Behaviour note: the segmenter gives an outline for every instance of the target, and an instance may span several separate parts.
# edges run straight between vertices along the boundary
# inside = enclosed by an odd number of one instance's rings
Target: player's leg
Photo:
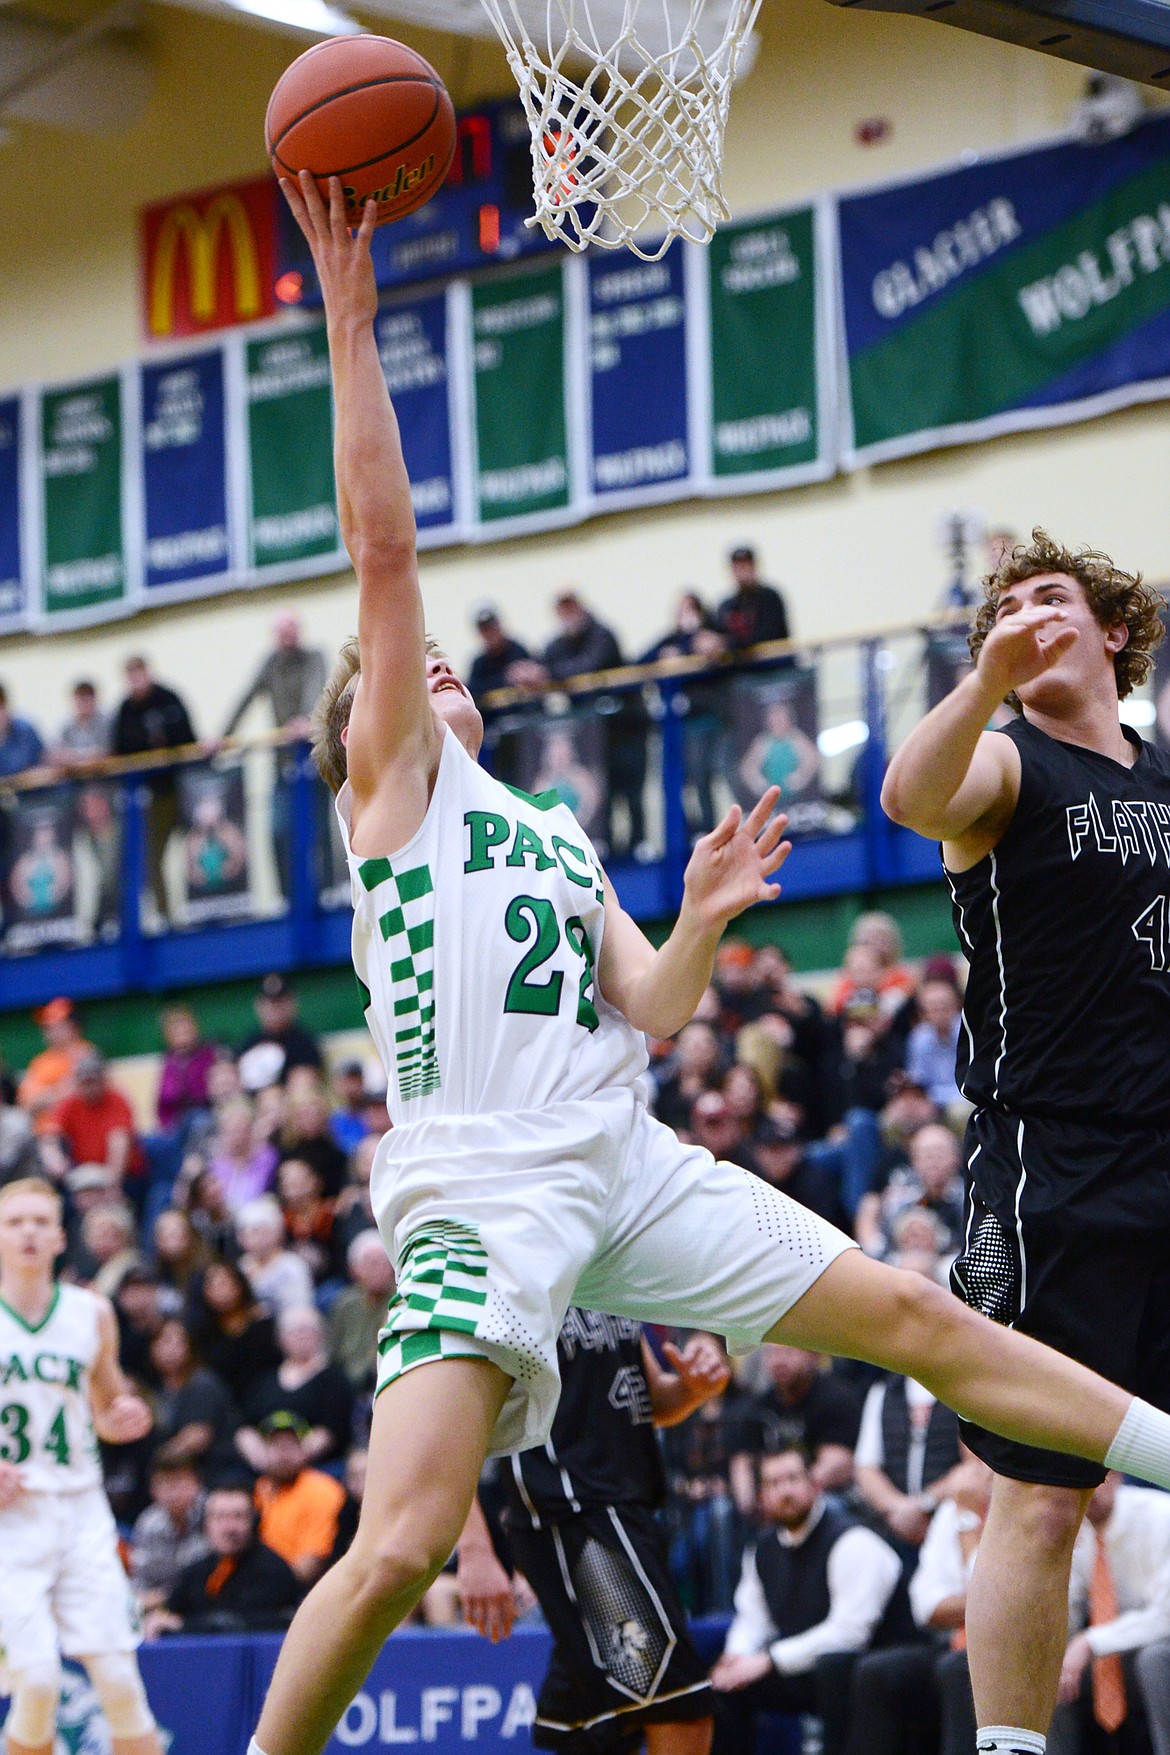
[[[967,1619],[969,1669],[979,1725],[1021,1726],[1045,1734],[1055,1709],[1061,1666],[1067,1642],[1069,1578],[1073,1547],[1092,1490],[1034,1484],[997,1476],[968,1596]]]
[[[42,1502],[51,1496],[24,1495],[0,1515],[0,1639],[9,1683],[10,1705],[5,1730],[6,1755],[52,1755],[62,1680],[59,1638],[53,1612],[53,1595],[59,1564],[58,1526],[53,1507]]]
[[[60,1660],[54,1656],[51,1660],[16,1667],[9,1664],[11,1701],[6,1727],[6,1755],[52,1755],[62,1678]]]
[[[647,1755],[709,1755],[713,1734],[714,1720],[709,1716],[695,1721],[648,1724],[645,1729]]]
[[[113,1651],[83,1655],[80,1659],[86,1670],[110,1729],[113,1755],[162,1755],[161,1744],[135,1656],[131,1652]]]
[[[265,1755],[319,1755],[392,1629],[416,1603],[451,1554],[465,1522],[488,1445],[513,1380],[484,1358],[444,1358],[408,1371],[385,1387],[375,1402],[366,1488],[358,1531],[350,1551],[319,1582],[301,1606],[284,1642],[253,1745]]]

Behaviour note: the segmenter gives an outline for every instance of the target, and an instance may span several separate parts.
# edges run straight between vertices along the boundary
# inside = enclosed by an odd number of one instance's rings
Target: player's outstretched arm
[[[134,1392],[119,1363],[117,1323],[112,1307],[104,1297],[100,1300],[98,1316],[99,1349],[90,1373],[90,1403],[97,1435],[105,1442],[114,1444],[131,1443],[145,1436],[151,1429],[153,1419],[147,1403]]]
[[[310,246],[324,298],[335,399],[335,470],[342,535],[357,573],[359,586],[358,633],[362,670],[351,716],[347,753],[350,778],[359,799],[374,792],[387,764],[417,755],[427,764],[438,739],[426,692],[424,616],[418,581],[415,520],[398,424],[381,369],[374,330],[378,293],[369,251],[376,205],[367,202],[357,233],[350,232],[339,179],[330,178],[328,207],[310,173],[303,171],[298,182],[282,179],[284,194]]]
[[[1010,822],[1018,796],[1020,775],[1019,755],[1009,740],[983,730],[994,711],[1013,690],[1043,674],[1078,637],[1076,629],[1064,627],[1065,612],[1051,606],[1029,605],[1001,616],[983,643],[975,670],[963,678],[953,691],[921,721],[893,757],[883,783],[881,804],[890,819],[931,839],[955,842],[980,831],[992,847]]]
[[[597,974],[602,995],[636,1028],[658,1037],[671,1037],[690,1020],[711,978],[719,941],[728,922],[756,902],[777,899],[781,887],[771,880],[792,849],[782,838],[788,817],[772,815],[780,797],[780,787],[771,787],[746,817],[736,804],[718,826],[696,843],[685,873],[683,902],[673,932],[657,951],[621,907],[607,877],[606,881],[606,921]]]

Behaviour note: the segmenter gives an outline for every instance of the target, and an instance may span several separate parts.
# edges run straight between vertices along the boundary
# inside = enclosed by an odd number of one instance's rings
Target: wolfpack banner
[[[1149,120],[1124,139],[1103,145],[1068,143],[988,161],[923,180],[843,199],[839,205],[842,290],[852,432],[846,439],[847,462],[869,462],[949,443],[1075,419],[1170,393],[1170,117]]]

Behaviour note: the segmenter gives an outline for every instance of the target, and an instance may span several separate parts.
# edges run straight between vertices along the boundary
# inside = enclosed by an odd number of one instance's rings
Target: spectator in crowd
[[[128,1205],[110,1198],[112,1188],[102,1203],[86,1212],[81,1229],[81,1248],[95,1265],[82,1282],[99,1295],[113,1298],[126,1272],[143,1264],[137,1248],[137,1227],[134,1213]]]
[[[355,1237],[365,1230],[376,1226],[370,1193],[370,1183],[373,1164],[382,1135],[371,1131],[359,1142],[349,1161],[347,1181],[335,1203],[334,1248],[346,1252]]]
[[[259,1382],[279,1365],[281,1357],[273,1318],[261,1308],[242,1269],[234,1262],[215,1261],[206,1269],[201,1288],[201,1309],[197,1314],[194,1340],[206,1366],[220,1377],[238,1408],[246,1404]]]
[[[347,1158],[370,1129],[365,1115],[366,1101],[365,1069],[361,1061],[356,1059],[344,1062],[336,1069],[333,1081],[336,1105],[327,1118],[328,1131],[333,1142]]]
[[[112,753],[121,757],[165,752],[195,743],[195,734],[187,708],[176,692],[156,681],[145,658],[136,654],[125,662],[127,693],[118,709],[113,728]],[[174,769],[155,770],[149,782],[150,798],[147,826],[147,858],[149,879],[160,923],[171,920],[164,868],[166,850],[178,823],[178,792]]]
[[[119,1331],[120,1356],[127,1374],[144,1384],[154,1384],[157,1380],[151,1357],[151,1347],[167,1316],[173,1314],[175,1307],[152,1271],[143,1261],[129,1268],[122,1276],[112,1299]]]
[[[111,716],[102,709],[96,687],[92,681],[80,680],[72,688],[73,711],[59,733],[51,753],[54,764],[65,769],[84,769],[105,758],[112,752],[113,722]]]
[[[165,1007],[161,1014],[160,1025],[165,1048],[160,1074],[156,1106],[159,1126],[164,1133],[180,1134],[193,1115],[210,1109],[209,1078],[218,1053],[214,1045],[203,1041],[198,1020],[189,1005],[177,1004]]]
[[[188,1307],[195,1289],[211,1259],[211,1254],[187,1212],[173,1207],[160,1212],[155,1221],[152,1238],[155,1271],[162,1286],[170,1290],[183,1308]]]
[[[378,1336],[387,1318],[388,1301],[395,1287],[394,1271],[377,1229],[367,1229],[358,1233],[349,1245],[346,1260],[350,1284],[344,1287],[333,1304],[329,1319],[329,1352],[332,1359],[344,1372],[355,1394],[368,1394],[373,1390],[376,1377]]]
[[[855,1394],[834,1372],[823,1369],[822,1356],[804,1349],[768,1342],[759,1351],[770,1385],[765,1393],[748,1401],[740,1415],[741,1440],[745,1450],[758,1457],[795,1445],[807,1453],[816,1487],[826,1491],[840,1491],[850,1486],[862,1410]]]
[[[321,1177],[311,1164],[300,1158],[288,1158],[278,1167],[277,1190],[291,1247],[305,1261],[317,1286],[340,1276],[341,1271],[336,1234],[334,1205],[324,1196]]]
[[[42,1167],[31,1118],[27,1111],[8,1101],[5,1093],[0,1092],[0,1184],[39,1172]]]
[[[164,1632],[256,1632],[286,1627],[303,1591],[292,1569],[256,1535],[257,1518],[251,1488],[243,1481],[212,1487],[207,1499],[203,1525],[210,1552],[183,1569],[163,1608],[146,1618],[147,1637],[153,1638]]]
[[[239,1262],[260,1302],[279,1320],[284,1313],[311,1303],[313,1295],[312,1276],[302,1257],[285,1247],[285,1222],[279,1203],[270,1195],[263,1195],[244,1204],[237,1212],[237,1234],[241,1251]]]
[[[680,700],[683,713],[684,768],[686,783],[684,802],[689,830],[696,838],[713,828],[718,817],[714,794],[715,783],[722,770],[722,741],[725,730],[721,708],[723,694],[719,680],[701,676],[687,677]],[[644,653],[639,662],[652,663],[673,658],[719,659],[726,647],[699,593],[685,589],[677,600],[674,627]]]
[[[694,1142],[710,1151],[717,1159],[734,1163],[750,1170],[754,1166],[743,1123],[720,1090],[710,1090],[700,1093],[692,1106],[689,1133]]]
[[[261,1540],[286,1561],[303,1587],[311,1585],[325,1569],[335,1546],[340,1515],[346,1496],[345,1488],[333,1477],[308,1465],[307,1445],[311,1429],[300,1415],[288,1409],[277,1409],[262,1421],[259,1432],[265,1446],[264,1471],[256,1485],[256,1503],[260,1513],[259,1532]]]
[[[220,1105],[216,1112],[216,1129],[205,1149],[208,1167],[219,1183],[229,1210],[234,1214],[269,1191],[274,1182],[279,1156],[274,1146],[258,1138],[253,1107],[248,1098],[239,1095]]]
[[[937,1216],[945,1230],[945,1251],[951,1255],[960,1247],[965,1220],[963,1184],[960,1172],[961,1154],[958,1140],[948,1127],[940,1123],[931,1123],[919,1128],[910,1141],[908,1166],[892,1172],[883,1190],[865,1195],[856,1214],[855,1235],[868,1254],[882,1255],[888,1250],[897,1218],[906,1208],[921,1207]]]
[[[723,1054],[719,1036],[710,1024],[693,1020],[679,1032],[672,1051],[654,1074],[656,1089],[653,1109],[659,1120],[677,1130],[688,1130],[695,1101],[702,1092],[717,1089],[723,1074]]]
[[[766,1181],[840,1228],[848,1228],[842,1202],[839,1178],[830,1163],[820,1162],[807,1150],[791,1118],[782,1114],[775,1119],[766,1118],[760,1123],[750,1144],[751,1168]]]
[[[849,1678],[858,1654],[913,1632],[899,1558],[882,1538],[827,1503],[803,1451],[791,1448],[765,1456],[761,1465],[761,1512],[767,1528],[745,1558],[735,1601],[735,1614],[722,1654],[710,1676],[723,1698],[716,1722],[715,1755],[743,1755],[753,1747],[756,1716],[761,1712],[813,1713],[824,1721],[824,1755],[840,1755],[848,1729]]]
[[[338,1516],[336,1537],[328,1565],[332,1566],[348,1551],[356,1534],[366,1487],[368,1451],[359,1445],[351,1449],[346,1459],[344,1476],[345,1498]]]
[[[903,939],[897,923],[891,915],[882,911],[868,911],[857,917],[850,931],[843,969],[830,990],[829,1007],[832,1012],[842,1012],[857,986],[877,991],[884,1017],[891,1018],[914,992],[915,982],[912,972],[903,964]],[[869,954],[864,960],[852,956],[858,950]]]
[[[7,689],[0,684],[0,778],[12,778],[35,769],[45,760],[45,747],[40,735],[31,722],[14,714],[11,710]]]
[[[905,1065],[907,1076],[924,1089],[939,1108],[957,1113],[963,1109],[963,1099],[956,1082],[956,1062],[961,1020],[961,999],[953,981],[936,978],[921,982],[916,997],[921,1021],[913,1026],[908,1036]]]
[[[715,627],[731,651],[739,651],[765,642],[790,639],[790,626],[784,599],[779,590],[758,578],[756,551],[748,545],[739,545],[730,552],[729,564],[734,586],[734,591],[719,604],[714,617]]]
[[[162,1606],[174,1588],[183,1569],[205,1558],[211,1551],[204,1529],[205,1497],[198,1471],[189,1460],[156,1458],[150,1470],[150,1503],[134,1522],[129,1544],[131,1580],[140,1606],[145,1612]]]
[[[264,977],[255,1001],[255,1007],[259,1028],[240,1049],[237,1059],[244,1088],[253,1091],[278,1083],[283,1084],[294,1067],[309,1066],[319,1070],[323,1064],[318,1042],[299,1021],[297,996],[284,977],[275,973]]]
[[[93,863],[96,880],[90,906],[89,927],[96,935],[107,940],[117,936],[121,906],[121,852],[122,842],[118,783],[113,781],[89,780],[76,789],[76,814],[79,831]]]
[[[495,605],[483,603],[474,610],[473,621],[481,645],[472,661],[467,680],[469,690],[478,705],[489,692],[511,686],[528,686],[535,680],[543,680],[538,669],[534,670],[529,650],[517,639],[505,631]]]
[[[110,1082],[104,1057],[92,1047],[77,1058],[74,1071],[74,1090],[55,1108],[51,1137],[73,1164],[103,1164],[111,1171],[115,1184],[138,1199],[144,1193],[146,1162],[127,1097]]]
[[[222,737],[230,738],[253,703],[262,698],[270,708],[274,725],[298,740],[309,738],[311,714],[325,684],[327,667],[323,651],[303,646],[301,623],[293,613],[283,612],[273,624],[273,646],[229,716]],[[272,796],[272,831],[274,855],[281,893],[286,897],[291,895],[292,796],[296,772],[296,752],[289,750],[279,752]],[[321,799],[318,804],[318,847],[323,846],[327,823]]]
[[[158,1386],[154,1396],[156,1455],[164,1459],[182,1458],[213,1477],[234,1464],[234,1435],[240,1416],[224,1384],[215,1373],[199,1363],[191,1338],[182,1320],[173,1316],[162,1323],[150,1349],[151,1362]]]
[[[234,1260],[236,1249],[235,1224],[220,1177],[198,1157],[192,1156],[188,1161],[175,1188],[175,1195],[182,1205],[205,1247],[212,1256]]]
[[[64,996],[49,1001],[36,1012],[35,1019],[45,1041],[45,1047],[30,1060],[18,1087],[17,1101],[32,1117],[35,1131],[41,1136],[54,1130],[54,1110],[73,1092],[76,1063],[82,1055],[93,1051],[93,1045],[86,1040],[72,1001]]]
[[[278,1318],[277,1329],[282,1358],[278,1369],[259,1382],[244,1409],[246,1424],[237,1435],[237,1447],[250,1465],[260,1470],[266,1463],[263,1438],[266,1420],[275,1413],[291,1413],[304,1423],[301,1444],[305,1463],[332,1461],[344,1455],[352,1437],[353,1395],[346,1373],[329,1358],[324,1319],[315,1307],[308,1304],[285,1312]]]
[[[301,1159],[312,1167],[320,1179],[323,1192],[328,1199],[336,1197],[345,1182],[347,1169],[346,1154],[333,1138],[330,1126],[330,1109],[319,1080],[306,1072],[295,1087],[290,1079],[287,1097],[287,1121],[280,1138],[284,1157]]]

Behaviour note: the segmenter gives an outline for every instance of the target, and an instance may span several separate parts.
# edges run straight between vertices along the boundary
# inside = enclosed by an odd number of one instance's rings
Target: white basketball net
[[[540,8],[533,0],[481,0],[507,50],[531,129],[535,214],[526,222],[579,252],[592,243],[609,248],[628,247],[645,260],[657,260],[677,234],[705,243],[730,213],[722,192],[722,160],[731,89],[762,0],[615,0],[544,0],[544,28],[529,29]],[[639,233],[661,233],[666,233],[640,243]]]

